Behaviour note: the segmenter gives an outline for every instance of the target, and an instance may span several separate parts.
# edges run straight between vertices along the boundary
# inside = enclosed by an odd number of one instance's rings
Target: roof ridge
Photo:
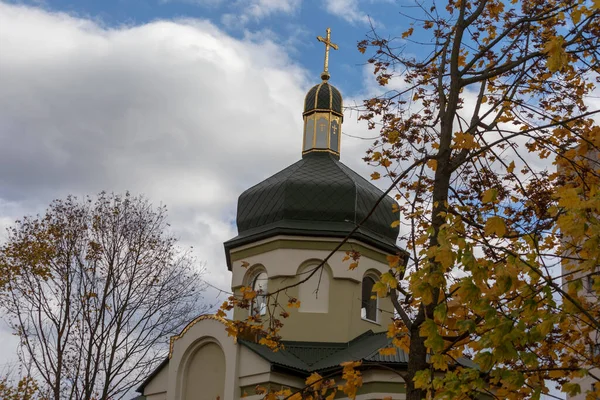
[[[287,351],[287,353],[294,357],[294,358],[298,360],[302,363],[307,366],[307,370],[309,370],[312,365],[313,364],[310,364],[304,360],[303,360],[291,351]],[[284,344],[283,352],[284,351],[286,351],[285,346]]]
[[[366,331],[352,339],[348,342],[346,343],[349,345],[365,338],[366,337],[370,337],[379,334],[374,332],[370,329]],[[386,332],[381,332],[384,333]]]

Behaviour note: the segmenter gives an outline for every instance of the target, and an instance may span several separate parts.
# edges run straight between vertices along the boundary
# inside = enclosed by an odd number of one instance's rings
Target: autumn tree
[[[364,159],[376,168],[372,179],[390,178],[390,191],[398,200],[402,242],[410,253],[407,262],[400,257],[390,257],[390,274],[386,274],[379,295],[391,296],[398,316],[390,323],[389,336],[409,354],[408,370],[403,372],[409,400],[428,398],[465,399],[485,394],[498,399],[538,398],[548,391],[548,380],[556,381],[564,392],[573,395],[582,391],[576,379],[587,376],[599,383],[587,398],[600,398],[600,314],[600,132],[597,107],[591,106],[600,80],[600,3],[596,0],[461,0],[449,0],[443,3],[419,1],[401,11],[399,23],[407,28],[400,38],[387,38],[374,30],[357,48],[367,55],[383,94],[365,101],[360,117],[380,134]],[[267,325],[249,323],[266,338],[275,337],[280,321],[273,312]],[[471,357],[478,367],[469,369],[456,361],[463,356]],[[247,299],[232,298],[224,308],[247,305]],[[279,306],[275,292],[262,297],[272,296],[270,307]],[[232,329],[241,333],[245,325],[238,321]],[[253,297],[246,289],[245,298]]]
[[[6,319],[20,339],[22,362],[31,364],[42,393],[48,393],[51,399],[121,399],[131,388],[149,374],[165,354],[166,339],[204,309],[198,302],[201,285],[199,278],[200,271],[189,253],[177,247],[175,238],[169,234],[165,207],[154,207],[142,197],[101,193],[95,199],[87,198],[81,201],[72,196],[53,202],[43,216],[23,218],[8,229],[8,240],[0,247],[0,270],[4,280],[0,300]]]

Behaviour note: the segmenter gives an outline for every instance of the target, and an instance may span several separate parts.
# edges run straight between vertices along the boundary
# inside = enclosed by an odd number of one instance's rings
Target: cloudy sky
[[[41,213],[54,198],[127,190],[168,206],[171,226],[183,246],[194,246],[196,256],[206,263],[208,281],[218,288],[229,289],[230,275],[227,271],[222,243],[236,235],[235,217],[237,198],[241,192],[301,158],[302,101],[307,90],[319,81],[324,47],[314,39],[331,26],[333,39],[341,48],[331,55],[331,82],[341,90],[347,106],[379,91],[365,62],[367,58],[356,50],[356,44],[373,26],[393,37],[407,29],[397,19],[403,0],[59,0],[0,1],[0,241],[7,226],[24,215]],[[356,139],[375,135],[356,120],[356,115],[347,111],[343,128],[341,161],[367,177],[372,171],[360,160],[371,141]],[[0,320],[0,372],[14,363],[16,341]],[[205,294],[205,302],[215,305],[223,301],[213,289]]]
[[[196,257],[206,262],[208,282],[227,290],[229,283],[222,242],[236,236],[235,217],[237,197],[243,191],[300,158],[302,102],[306,91],[319,81],[324,49],[315,39],[328,25],[340,50],[331,55],[331,82],[341,90],[347,104],[360,101],[376,87],[355,45],[372,26],[390,26],[390,11],[397,6],[386,0],[234,0],[75,0],[39,1],[0,2],[0,227],[0,236],[17,217],[43,212],[52,199],[107,191],[143,194],[153,202],[167,204],[172,228],[184,246],[194,246]],[[370,142],[344,135],[342,142],[342,161],[367,176],[370,172],[360,159]],[[0,370],[13,359],[16,343],[5,325],[0,324]],[[372,136],[353,114],[346,114],[344,133],[354,136]],[[208,303],[222,302],[213,290],[205,295]]]

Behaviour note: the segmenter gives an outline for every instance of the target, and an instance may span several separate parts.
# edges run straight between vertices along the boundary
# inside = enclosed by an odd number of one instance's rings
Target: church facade
[[[250,287],[259,293],[269,293],[302,279],[333,252],[322,269],[303,284],[290,288],[285,294],[300,301],[300,308],[287,310],[290,314],[280,332],[285,349],[275,352],[251,340],[228,338],[225,320],[215,315],[203,315],[190,322],[181,333],[171,339],[169,355],[138,389],[141,398],[149,400],[230,400],[263,398],[256,391],[257,386],[273,390],[303,388],[306,377],[315,372],[325,376],[338,376],[341,372],[341,362],[362,360],[363,384],[358,393],[358,400],[390,398],[399,400],[405,398],[404,382],[396,372],[407,368],[407,354],[398,349],[395,355],[380,355],[378,350],[391,344],[385,333],[394,313],[390,298],[372,299],[372,289],[381,274],[389,270],[386,256],[404,254],[396,244],[398,229],[391,226],[398,217],[392,210],[394,200],[339,161],[343,115],[343,101],[340,92],[329,83],[328,62],[329,48],[338,48],[331,42],[329,28],[326,38],[318,37],[327,47],[322,81],[309,90],[305,99],[303,115],[304,123],[302,159],[245,191],[238,199],[237,220],[238,236],[224,243],[227,265],[232,273],[231,291],[239,295],[241,287]],[[265,314],[265,297],[258,295],[249,310],[235,309],[233,319],[244,320],[251,313]],[[357,268],[349,269],[349,262],[344,260],[347,251],[358,251],[361,255]],[[346,243],[338,244],[352,232]]]

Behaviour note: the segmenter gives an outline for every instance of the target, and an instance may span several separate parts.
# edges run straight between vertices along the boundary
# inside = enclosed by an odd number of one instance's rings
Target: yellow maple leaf
[[[399,265],[401,260],[400,256],[396,255],[388,255],[386,258],[389,266],[390,268],[394,268],[398,266]]]
[[[440,247],[436,250],[435,255],[435,260],[439,262],[444,268],[449,268],[453,263],[454,262],[452,250],[448,247]]]
[[[402,33],[402,38],[407,38],[413,34],[414,28],[412,27],[410,28],[406,31]]]
[[[305,382],[307,386],[310,386],[317,382],[321,381],[323,379],[322,376],[315,372],[314,372],[307,378],[306,378]]]
[[[438,370],[447,370],[448,368],[448,363],[443,354],[435,354],[430,356],[430,361],[432,365],[433,363],[433,367]]]
[[[238,333],[238,331],[235,326],[231,325],[229,325],[226,327],[226,331],[228,335],[228,336],[237,337]]]
[[[567,65],[568,61],[568,57],[566,52],[564,48],[564,38],[560,35],[554,37],[547,42],[544,48],[544,52],[548,55],[547,64],[548,70],[554,73],[561,70]]]
[[[421,370],[423,371],[418,371],[413,379],[415,388],[427,388],[431,379],[431,374],[429,370]]]
[[[385,272],[381,277],[381,282],[386,285],[387,285],[392,288],[397,288],[398,284],[398,283],[396,279],[390,272]]]
[[[495,19],[499,18],[499,14],[503,12],[504,8],[504,6],[503,2],[499,1],[497,2],[490,2],[488,7],[490,14],[491,17]]]
[[[376,292],[378,297],[385,297],[388,291],[388,289],[387,285],[386,285],[380,281],[378,281],[373,285],[372,292]]]
[[[490,188],[484,192],[482,198],[482,202],[485,204],[492,202],[496,199],[497,195],[497,189],[493,188]]]
[[[506,232],[506,227],[502,218],[497,216],[493,216],[488,219],[485,225],[484,231],[486,235],[491,236],[495,234],[499,237],[503,237]]]
[[[219,317],[223,318],[226,317],[226,313],[221,309],[217,310],[216,316]]]
[[[515,163],[514,161],[510,161],[512,162],[508,165],[507,169],[507,173],[512,173],[514,171],[515,167]]]
[[[242,287],[240,290],[242,294],[244,299],[249,300],[251,300],[255,298],[257,294],[249,287]]]
[[[385,356],[391,356],[396,354],[396,348],[394,347],[387,347],[379,349],[379,354]]]
[[[428,167],[434,171],[437,169],[437,160],[433,159],[429,160],[428,160],[426,164]]]
[[[559,197],[559,206],[567,208],[576,208],[578,204],[581,200],[581,198],[578,194],[576,188],[561,187],[557,190],[557,194]]]
[[[259,344],[264,345],[270,348],[270,349],[274,349],[277,348],[277,342],[271,339],[265,338],[264,337],[259,340]]]
[[[582,13],[582,9],[578,7],[574,7],[571,13],[571,17],[574,24],[578,24],[581,19]]]
[[[293,298],[288,301],[288,305],[286,305],[290,308],[300,308],[301,302],[298,300],[294,298]]]
[[[454,138],[454,148],[465,149],[471,149],[478,148],[479,144],[475,140],[474,135],[467,133],[460,132],[456,132]]]

